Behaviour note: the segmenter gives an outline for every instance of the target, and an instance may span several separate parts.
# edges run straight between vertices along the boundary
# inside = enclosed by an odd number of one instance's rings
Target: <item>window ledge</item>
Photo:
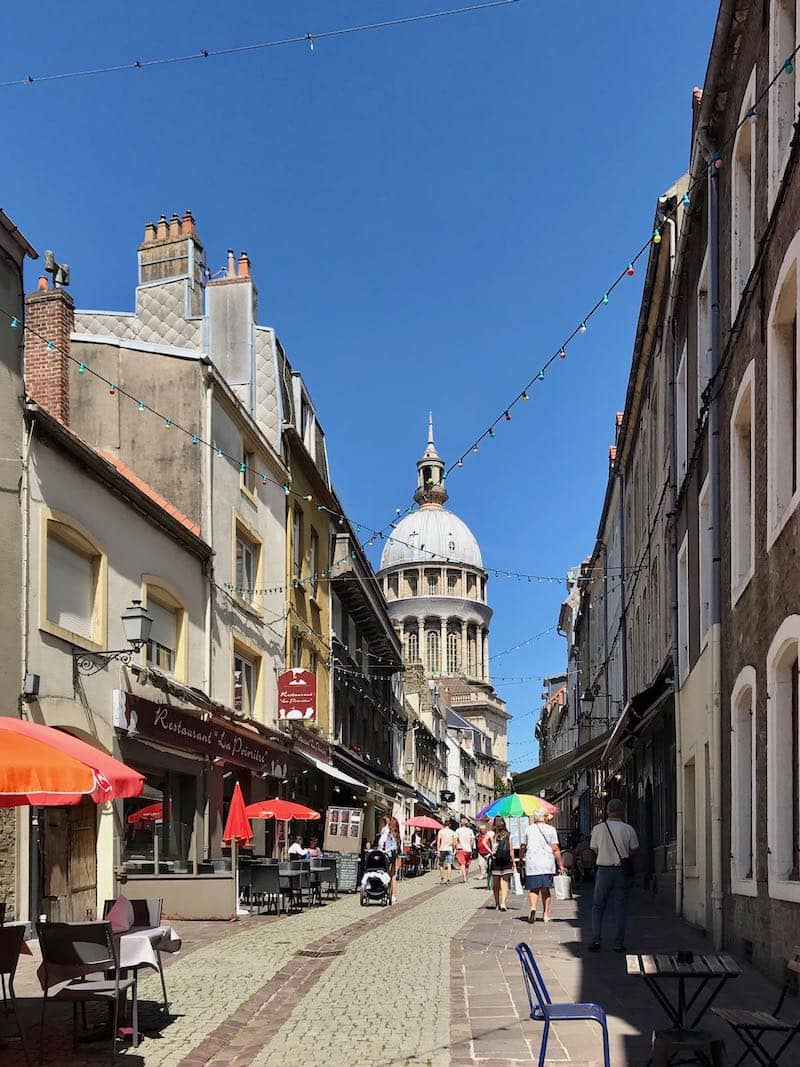
[[[250,616],[259,620],[263,620],[263,610],[259,608],[252,602],[247,600],[246,598],[235,592],[231,592],[230,595],[234,603],[243,611]]]
[[[699,873],[697,865],[693,864],[691,865],[686,865],[684,868],[684,875],[686,878],[697,879],[699,878]]]
[[[732,586],[731,595],[731,607],[735,607],[737,603],[749,585],[754,575],[754,565],[751,564],[749,570],[740,580],[737,585]]]
[[[800,903],[800,881],[791,881],[783,879],[777,879],[771,873],[768,882],[768,894],[770,898]]]
[[[756,880],[752,878],[748,879],[738,879],[731,877],[731,893],[735,895],[739,895],[752,897],[756,897],[758,893]]]
[[[85,636],[78,634],[48,620],[46,619],[40,621],[39,630],[69,643],[77,648],[84,649],[91,652],[99,652],[104,651],[104,646],[105,642],[99,642]]]
[[[257,507],[259,502],[258,498],[255,492],[242,485],[240,487],[240,495],[249,502],[252,506]]]

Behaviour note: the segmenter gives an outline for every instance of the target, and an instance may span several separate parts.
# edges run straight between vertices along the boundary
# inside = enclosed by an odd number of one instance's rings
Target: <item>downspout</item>
[[[607,730],[610,725],[610,700],[609,673],[608,611],[608,548],[606,542],[601,542],[604,556],[603,565],[604,596],[603,601],[604,669],[605,713],[605,724]]]
[[[670,233],[670,270],[671,282],[665,318],[669,328],[670,342],[669,369],[669,387],[667,391],[667,412],[670,447],[669,463],[670,471],[670,595],[671,599],[670,630],[672,650],[674,715],[676,751],[675,757],[676,803],[676,870],[675,903],[676,914],[682,917],[684,908],[684,871],[683,848],[682,730],[680,700],[680,658],[678,624],[678,592],[677,559],[678,554],[677,505],[678,488],[677,481],[677,441],[675,383],[677,369],[676,354],[675,324],[673,319],[676,230],[675,220],[671,217],[664,221]]]
[[[214,566],[213,558],[207,562],[205,612],[205,652],[204,675],[205,691],[213,700],[213,642]],[[204,535],[208,544],[215,546],[213,527],[213,465],[211,447],[203,448],[203,484],[204,488],[203,513]],[[204,858],[211,855],[211,818],[210,805],[211,761],[209,760],[205,777],[207,785],[206,794],[203,799],[202,854]],[[203,437],[210,445],[212,440],[213,382],[211,368],[206,367]],[[195,846],[193,858],[193,872],[197,874],[198,850]]]
[[[722,949],[724,940],[722,869],[722,791],[721,756],[722,752],[721,665],[721,513],[720,482],[720,393],[716,381],[720,364],[719,262],[719,210],[718,167],[712,162],[708,172],[708,233],[711,336],[710,391],[708,424],[709,432],[709,483],[711,499],[711,539],[712,557],[710,601],[711,699],[711,749],[712,753],[711,782],[712,795],[711,804],[712,933],[715,950]]]

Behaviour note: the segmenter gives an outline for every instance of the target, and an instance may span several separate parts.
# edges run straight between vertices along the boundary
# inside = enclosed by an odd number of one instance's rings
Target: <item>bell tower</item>
[[[439,456],[434,441],[432,415],[429,411],[427,446],[422,458],[417,462],[418,480],[418,486],[413,499],[422,507],[442,507],[449,497],[444,484],[445,470],[444,460]]]

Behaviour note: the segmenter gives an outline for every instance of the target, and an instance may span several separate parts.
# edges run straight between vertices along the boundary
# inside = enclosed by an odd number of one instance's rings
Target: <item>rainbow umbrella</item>
[[[479,812],[477,818],[493,818],[497,816],[508,818],[530,817],[537,811],[556,813],[559,809],[542,798],[534,795],[513,793],[498,798]]]

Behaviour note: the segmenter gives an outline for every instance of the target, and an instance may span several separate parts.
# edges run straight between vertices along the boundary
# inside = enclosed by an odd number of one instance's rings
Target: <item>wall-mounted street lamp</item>
[[[114,660],[126,665],[131,663],[133,658],[148,641],[153,620],[142,604],[141,600],[134,599],[121,616],[124,635],[130,647],[126,649],[91,652],[74,648],[72,652],[74,673],[89,676],[97,673]]]

